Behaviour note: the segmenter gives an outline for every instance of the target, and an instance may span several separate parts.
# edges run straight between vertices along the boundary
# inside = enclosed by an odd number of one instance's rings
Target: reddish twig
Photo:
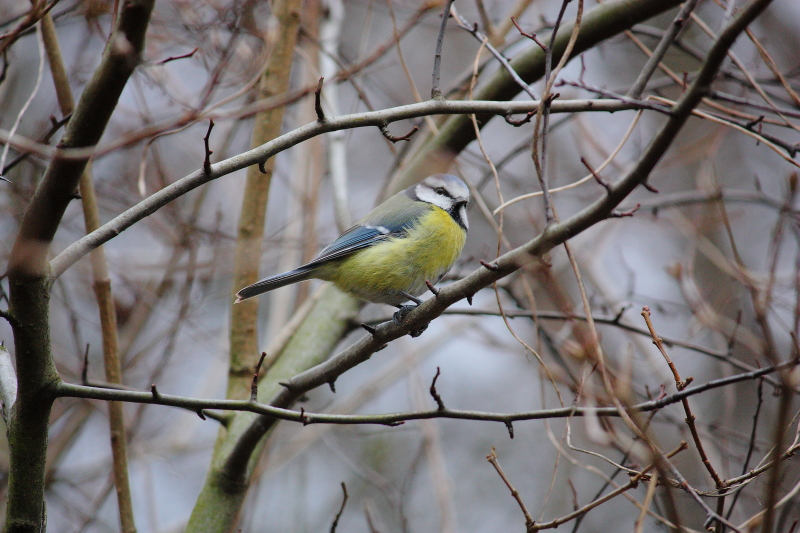
[[[172,61],[193,57],[193,56],[200,49],[196,47],[191,52],[181,55],[176,56],[172,56],[158,62],[157,64],[162,65]]]
[[[535,523],[530,513],[522,500],[518,492],[511,483],[499,464],[495,448],[493,446],[491,452],[487,457],[487,460],[495,469],[507,487],[518,504],[525,518],[526,532],[534,531]]]
[[[429,290],[434,296],[438,296],[439,295],[439,291],[430,281],[426,279],[425,281],[426,285]]]
[[[591,166],[584,157],[581,157],[582,164],[586,167],[597,182],[606,189],[607,193],[611,193],[611,185],[607,182],[600,176],[598,174]]]
[[[511,17],[512,22],[522,36],[527,38],[533,41],[545,52],[547,53],[548,47],[538,39],[535,33],[528,33],[524,31],[516,21],[515,17]]]
[[[696,417],[692,413],[687,398],[682,398],[681,402],[686,416],[685,420],[688,426],[699,455],[705,467],[715,483],[717,488],[723,488],[727,485],[720,477],[709,460],[699,436],[695,422]],[[694,380],[691,376],[682,381],[676,367],[664,349],[662,341],[658,336],[650,319],[650,310],[648,306],[645,306],[641,313],[653,338],[653,342],[662,354],[674,376],[677,390],[682,391]]]

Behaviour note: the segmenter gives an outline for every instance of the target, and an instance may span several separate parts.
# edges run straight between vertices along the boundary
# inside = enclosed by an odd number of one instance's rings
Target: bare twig
[[[431,395],[436,403],[440,411],[444,411],[446,408],[443,401],[441,397],[438,393],[436,389],[436,382],[440,374],[440,369],[438,366],[436,373],[432,381],[429,391]]]
[[[251,385],[250,400],[252,402],[257,402],[258,388],[258,383],[260,370],[265,358],[267,355],[267,353],[263,351],[255,368],[255,369]]]
[[[339,520],[345,508],[346,504],[348,500],[348,494],[346,486],[344,482],[342,482],[341,485],[343,493],[343,499],[340,507],[333,521],[330,529],[330,533],[335,533],[338,525]]]
[[[324,113],[321,102],[321,95],[324,78],[320,76],[317,87],[315,91],[315,103],[314,107],[318,122],[323,124],[327,120]]]
[[[681,400],[686,417],[685,420],[688,426],[699,455],[703,464],[715,483],[718,489],[724,488],[726,485],[714,468],[709,459],[706,453],[695,424],[695,418],[689,406],[688,399],[685,398]],[[664,357],[674,377],[677,391],[683,390],[693,381],[693,377],[689,377],[682,381],[676,367],[663,347],[663,343],[656,333],[650,317],[650,310],[646,305],[641,313],[652,336],[653,342],[657,347]]]
[[[210,157],[213,153],[209,146],[210,135],[212,130],[215,125],[213,119],[210,119],[208,127],[204,140],[205,155],[203,165],[203,170],[207,175],[211,175],[211,164]]]
[[[685,25],[698,0],[687,0],[683,5],[649,58],[634,83],[629,90],[626,96],[638,99],[642,94],[649,80],[663,58],[669,48]]]
[[[388,125],[385,123],[378,126],[384,137],[393,143],[396,143],[400,141],[409,141],[414,134],[419,130],[419,127],[415,125],[408,133],[402,136],[396,136],[392,135],[388,128]]]
[[[440,101],[443,97],[440,87],[440,80],[441,60],[443,43],[445,31],[449,17],[453,0],[445,0],[441,23],[437,39],[432,78],[431,99]]]
[[[487,457],[487,461],[493,466],[504,483],[510,491],[513,498],[515,499],[521,510],[525,519],[526,532],[535,531],[534,527],[535,525],[534,521],[517,490],[515,489],[499,464],[495,448],[493,446],[491,452]]]
[[[192,51],[185,54],[175,56],[171,56],[156,63],[159,65],[163,65],[169,62],[182,59],[189,58],[193,57],[195,53],[200,49],[196,47]]]
[[[61,383],[53,393],[59,397],[74,397],[160,405],[193,410],[216,410],[252,412],[278,419],[309,424],[372,424],[394,426],[412,420],[439,418],[499,422],[505,424],[516,421],[585,416],[620,416],[617,407],[569,407],[503,414],[478,411],[457,410],[452,408],[373,415],[340,415],[303,412],[303,418],[298,411],[245,400],[206,400],[160,393],[152,385],[150,393],[125,390],[101,388]],[[754,380],[775,372],[797,366],[800,361],[792,361],[750,372],[710,381],[667,396],[633,405],[625,409],[629,412],[647,412],[656,411],[695,395],[737,383]],[[299,383],[293,385],[292,381],[280,383],[289,393],[297,393],[302,390]],[[741,477],[726,481],[730,484],[741,482]],[[783,460],[793,455],[793,450],[779,458]],[[766,470],[773,462],[762,467],[758,472]]]
[[[276,154],[307,139],[328,132],[357,127],[379,126],[383,123],[422,116],[440,114],[475,113],[490,113],[505,115],[535,110],[540,103],[535,101],[508,102],[470,101],[440,101],[430,101],[373,112],[359,113],[330,118],[323,124],[315,123],[304,126],[244,153],[214,164],[210,176],[199,170],[165,187],[120,215],[88,236],[83,238],[69,246],[51,262],[52,276],[57,278],[71,265],[90,251],[178,197],[210,181],[251,165],[262,163]],[[554,102],[551,111],[562,113],[585,110],[602,111],[637,109],[638,105],[603,100]],[[65,160],[79,155],[84,158],[92,152],[74,151],[59,152],[59,157]]]

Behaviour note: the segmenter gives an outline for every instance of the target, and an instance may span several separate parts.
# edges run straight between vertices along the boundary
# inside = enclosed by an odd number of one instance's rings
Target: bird
[[[461,254],[465,243],[468,229],[467,208],[470,198],[469,188],[460,178],[449,174],[434,174],[387,199],[321,251],[315,259],[293,270],[265,278],[238,291],[236,303],[290,284],[309,279],[318,279],[331,282],[340,290],[361,300],[391,305],[399,309],[393,316],[394,321],[400,323],[405,315],[423,302],[418,298],[428,289],[428,283],[437,284],[449,270]]]

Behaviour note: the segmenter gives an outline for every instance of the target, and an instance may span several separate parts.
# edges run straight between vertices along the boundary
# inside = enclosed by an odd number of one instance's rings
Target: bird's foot
[[[393,315],[393,320],[396,324],[400,324],[407,314],[418,307],[418,305],[401,305],[398,309]]]
[[[399,325],[403,320],[407,314],[418,307],[420,303],[416,303],[413,305],[405,305],[397,306],[400,308],[393,315],[393,321]],[[420,336],[427,328],[429,324],[424,324],[418,329],[413,330],[409,332],[410,336],[415,338]]]

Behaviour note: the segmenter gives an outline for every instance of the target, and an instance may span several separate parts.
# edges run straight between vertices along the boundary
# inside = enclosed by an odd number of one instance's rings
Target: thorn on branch
[[[436,382],[440,374],[440,368],[438,367],[429,390],[432,397],[437,404],[437,409],[440,411],[444,411],[446,408],[441,397],[438,393],[436,389]]]
[[[258,163],[258,167],[261,173],[263,174],[267,174],[268,172],[265,166],[266,162],[266,160]]]
[[[181,59],[190,58],[197,52],[198,52],[199,48],[195,47],[191,52],[184,54],[176,56],[171,56],[155,64],[163,65],[169,62]]]
[[[440,292],[430,281],[426,279],[425,282],[427,287],[432,294],[436,297],[438,297]]]
[[[608,194],[611,194],[611,185],[602,178],[597,173],[586,160],[584,157],[581,157],[581,161],[583,165],[587,168],[596,181],[603,187],[604,187]]]
[[[196,412],[200,418],[204,421],[207,420],[205,415],[202,409],[200,409]]]
[[[753,120],[748,122],[745,126],[746,129],[750,130],[757,126],[761,124],[765,117],[764,115],[760,115],[760,116]],[[760,132],[760,127],[759,128],[759,134]]]
[[[335,384],[335,379],[329,381],[328,384],[330,388],[331,392],[336,393]]]
[[[511,420],[507,420],[506,422],[505,420],[505,424],[509,433],[510,438],[513,439],[514,437],[514,431],[513,424]]]
[[[330,529],[330,533],[335,533],[339,520],[345,508],[345,506],[348,500],[348,495],[345,483],[341,481],[341,485],[343,492],[343,500],[339,510],[335,516]]]
[[[621,309],[614,318],[612,322],[612,325],[618,325],[623,315],[627,310],[631,308],[633,304],[628,304]]]
[[[376,328],[365,323],[361,323],[360,326],[374,337],[376,334],[377,330]]]
[[[648,191],[652,193],[657,194],[660,192],[657,188],[653,186],[646,181],[645,181],[641,183],[641,186],[645,188]]]
[[[322,124],[326,122],[326,118],[321,104],[321,92],[323,84],[324,78],[320,77],[317,88],[315,91],[315,110],[317,117],[318,122]]]
[[[376,353],[383,350],[384,349],[388,346],[388,343],[385,343],[383,344],[377,348],[376,348],[374,353]]]
[[[300,419],[303,425],[304,426],[308,425],[309,421],[308,417],[306,416],[304,408],[301,405],[300,412]]]
[[[83,359],[83,366],[81,374],[81,382],[84,386],[88,384],[88,376],[89,354],[89,350],[91,344],[87,343]]]
[[[255,368],[255,369],[251,385],[250,397],[249,401],[253,403],[257,402],[258,384],[258,380],[261,367],[266,356],[266,352],[262,352],[259,360]]]
[[[391,427],[396,427],[404,424],[406,422],[402,421],[393,421],[389,422],[386,422],[384,425]]]
[[[488,263],[482,260],[480,260],[480,264],[489,270],[495,272],[499,271],[499,268],[497,264],[494,264]]]
[[[288,382],[278,382],[278,384],[282,386],[288,390],[291,391],[293,390],[293,386]]]
[[[538,39],[535,33],[528,33],[523,30],[517,22],[515,17],[511,17],[511,21],[518,30],[521,36],[525,37],[533,41],[541,48],[543,52],[547,53],[548,47]]]
[[[380,130],[384,137],[393,143],[396,143],[400,141],[409,141],[412,136],[419,130],[419,127],[415,125],[408,133],[402,136],[398,137],[391,134],[386,123],[384,123],[379,126]]]
[[[641,204],[637,203],[633,208],[627,211],[620,212],[616,211],[612,211],[609,216],[612,218],[633,217],[631,216],[641,208]]]
[[[152,384],[151,387],[151,393],[154,399],[158,399],[159,397],[160,396],[155,384]]]
[[[474,305],[473,304],[473,300],[474,294],[470,295],[467,295],[466,298],[467,301],[470,306]]]
[[[204,173],[207,175],[211,175],[211,166],[210,157],[213,153],[209,147],[209,141],[211,132],[214,126],[214,122],[213,119],[209,119],[209,124],[207,132],[204,138],[205,156],[203,166]]]

